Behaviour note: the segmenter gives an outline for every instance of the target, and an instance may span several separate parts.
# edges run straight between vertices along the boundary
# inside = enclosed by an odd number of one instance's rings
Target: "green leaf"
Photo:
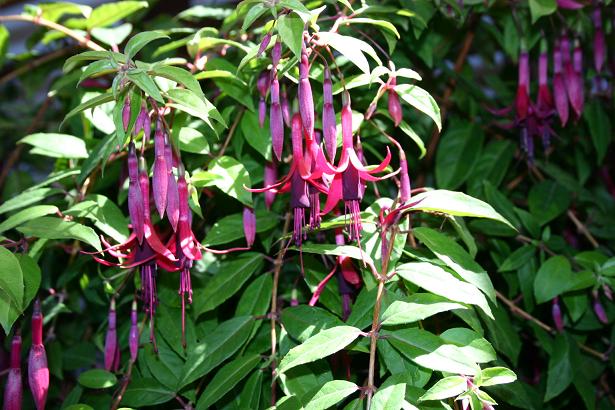
[[[63,134],[47,133],[36,133],[27,136],[19,140],[18,143],[25,143],[35,147],[29,152],[36,154],[57,158],[88,158],[85,142],[81,139],[70,135]]]
[[[557,396],[565,390],[572,382],[576,371],[573,369],[570,358],[570,347],[566,335],[558,334],[555,338],[553,345],[553,350],[550,356],[547,378],[547,382],[544,400],[546,402]]]
[[[250,356],[241,357],[232,361],[221,368],[213,377],[203,392],[198,401],[196,408],[198,410],[209,408],[227,393],[233,389],[241,380],[245,378],[252,369],[260,362],[260,355],[248,355]]]
[[[244,31],[248,28],[259,18],[270,9],[259,3],[251,7],[244,18],[241,30]]]
[[[440,334],[441,339],[448,343],[458,346],[462,352],[476,363],[485,363],[496,360],[496,352],[488,341],[475,331],[465,328],[451,328]]]
[[[132,82],[145,92],[145,94],[153,98],[158,102],[164,104],[164,100],[156,84],[150,76],[145,73],[142,69],[136,68],[128,71],[127,76],[130,80]]]
[[[117,65],[113,64],[110,59],[104,59],[102,60],[98,60],[91,63],[84,69],[78,81],[78,84],[81,84],[85,79],[111,73],[117,71]]]
[[[210,153],[210,145],[208,140],[206,136],[202,134],[199,130],[193,128],[187,127],[181,127],[178,132],[178,138],[179,142],[178,146],[181,151],[194,153],[199,154],[206,155]]]
[[[295,15],[287,14],[279,17],[277,21],[277,27],[278,33],[281,39],[298,58],[300,58],[302,48],[304,25],[304,21]]]
[[[107,160],[115,148],[116,135],[110,134],[100,141],[98,143],[94,148],[89,156],[82,164],[80,173],[77,179],[79,184],[82,184],[94,169],[100,164],[101,164],[103,170]]]
[[[503,261],[498,269],[498,272],[502,272],[515,271],[528,262],[535,255],[536,251],[536,247],[529,245],[523,245],[510,254],[507,258]]]
[[[326,31],[318,33],[320,40],[329,45],[347,58],[362,71],[367,74],[371,73],[368,61],[364,54],[365,53],[369,54],[379,65],[383,65],[372,47],[367,43],[355,37],[340,35],[340,34]]]
[[[201,87],[196,78],[188,71],[182,68],[163,64],[156,64],[151,68],[151,73],[157,76],[169,79],[183,85],[197,96],[203,100],[206,101],[206,100]]]
[[[210,129],[215,130],[210,120],[211,117],[225,126],[225,121],[212,103],[205,99],[201,98],[190,89],[175,88],[168,91],[167,94],[168,98],[173,101],[167,105],[185,112],[188,114],[201,119],[208,125]]]
[[[427,262],[406,263],[397,268],[397,273],[404,279],[430,292],[447,298],[453,301],[476,305],[480,307],[489,317],[493,317],[488,303],[485,297],[474,285],[461,281],[440,267]]]
[[[135,35],[127,42],[124,50],[128,58],[131,59],[143,48],[148,44],[153,41],[160,39],[168,39],[170,37],[158,31],[145,31],[139,33]]]
[[[460,376],[450,376],[439,380],[423,395],[419,399],[419,401],[436,400],[440,400],[456,396],[466,391],[468,388],[467,378]]]
[[[480,190],[485,180],[488,181],[495,187],[499,186],[504,178],[511,162],[513,160],[515,148],[513,143],[509,140],[496,140],[488,143],[483,149],[468,179],[468,184],[469,194]]]
[[[128,38],[133,29],[133,25],[129,23],[126,23],[106,28],[98,27],[91,30],[91,35],[96,39],[110,46],[121,44]]]
[[[407,84],[396,85],[395,90],[402,98],[405,101],[412,106],[430,117],[434,121],[438,128],[438,130],[441,130],[442,124],[440,109],[431,95],[426,91],[418,86]]]
[[[474,382],[479,386],[491,386],[495,385],[511,383],[517,380],[516,374],[512,371],[504,367],[494,367],[481,370],[480,377]]]
[[[245,140],[267,160],[272,161],[272,145],[271,132],[267,122],[265,122],[264,127],[259,126],[257,114],[249,111],[245,111],[241,120],[240,128]]]
[[[14,228],[28,221],[39,217],[57,213],[60,211],[56,206],[50,205],[37,205],[25,209],[14,214],[7,218],[4,222],[0,223],[0,233]]]
[[[223,322],[209,333],[205,337],[199,344],[189,347],[187,359],[182,370],[182,377],[179,385],[183,387],[205,375],[237,351],[246,341],[252,332],[253,320],[250,316],[240,316]]]
[[[105,3],[95,8],[86,21],[86,28],[90,30],[96,27],[102,27],[109,26],[118,21],[130,15],[143,8],[148,8],[148,1],[121,1],[119,2]]]
[[[76,107],[71,110],[64,118],[59,128],[62,128],[62,126],[68,119],[81,112],[98,106],[115,100],[114,94],[110,92],[108,93],[100,94],[80,104]]]
[[[90,245],[100,252],[102,250],[99,238],[93,229],[75,222],[62,220],[64,219],[51,217],[40,217],[24,224],[16,229],[27,236],[32,236],[47,239],[77,239]]]
[[[72,207],[65,211],[65,214],[74,216],[87,218],[93,221],[95,226],[106,234],[113,238],[117,243],[123,243],[129,235],[126,218],[114,202],[102,195],[90,195],[83,201],[76,204]]]
[[[456,121],[452,121],[451,124],[443,134],[439,143],[436,156],[435,175],[438,187],[451,190],[459,188],[466,180],[470,175],[475,164],[481,152],[483,142],[484,138],[484,134],[478,124],[473,122]]]
[[[49,196],[57,194],[62,192],[62,190],[55,188],[36,188],[34,189],[30,189],[4,202],[0,207],[0,214],[19,209],[35,203],[39,202]]]
[[[271,292],[273,285],[273,281],[271,275],[266,274],[262,274],[249,285],[244,291],[237,305],[235,313],[236,316],[241,316],[250,315],[255,316],[264,315],[268,310],[271,297]]]
[[[559,255],[550,258],[542,264],[536,275],[534,282],[534,295],[538,304],[546,302],[563,293],[569,289],[574,281],[574,275],[571,269],[570,262],[563,256]]]
[[[197,298],[194,302],[193,308],[196,316],[197,317],[204,313],[214,309],[236,293],[254,272],[262,270],[263,264],[263,254],[250,252],[244,253],[239,257],[229,262],[223,263],[217,275],[207,282],[205,287],[201,293],[202,297]]]
[[[442,339],[435,335],[422,329],[412,328],[406,328],[393,331],[383,330],[382,334],[386,336],[391,344],[405,356],[419,365],[432,370],[469,375],[475,375],[479,369],[477,364],[462,351],[459,347],[444,343]]]
[[[252,374],[245,383],[240,395],[236,399],[236,403],[238,399],[238,409],[255,409],[259,408],[260,398],[262,387],[263,372],[258,370],[252,373]]]
[[[117,383],[117,379],[115,375],[108,371],[101,369],[92,369],[84,372],[80,374],[78,378],[78,382],[83,386],[88,388],[97,389],[103,389],[108,388],[113,386]]]
[[[192,181],[196,187],[215,186],[223,192],[232,197],[237,199],[245,205],[252,206],[252,194],[243,187],[251,187],[250,177],[243,164],[231,157],[227,156],[223,156],[210,161],[208,173],[195,173],[192,177]],[[206,176],[207,178],[204,183],[199,177]]]
[[[553,13],[557,10],[557,5],[556,0],[529,0],[529,6],[532,19],[532,24],[534,24],[540,17],[549,15]]]
[[[24,290],[22,306],[22,310],[25,310],[38,292],[41,282],[41,269],[32,258],[25,254],[17,255],[16,256],[19,262],[23,276]]]
[[[117,63],[122,64],[126,62],[126,57],[124,54],[108,51],[86,51],[81,53],[74,55],[68,58],[65,62],[63,68],[64,73],[67,73],[71,71],[80,63],[84,61],[90,61],[106,59],[111,59]]]
[[[374,25],[383,29],[394,35],[399,39],[400,35],[395,26],[388,21],[368,18],[354,18],[350,19],[344,20],[344,24],[367,24]]]
[[[278,368],[278,373],[283,373],[288,370],[299,365],[312,362],[323,358],[343,349],[357,338],[361,333],[360,329],[349,326],[337,326],[332,328],[324,330],[311,337],[302,344],[291,349],[284,357],[281,361]]]
[[[492,219],[503,223],[514,229],[514,227],[488,204],[482,201],[462,193],[458,192],[443,190],[434,190],[421,193],[413,197],[414,205],[409,208],[411,210],[438,212],[451,215],[460,216],[465,216]]]
[[[583,116],[588,126],[594,147],[597,153],[597,164],[601,164],[607,151],[612,138],[612,132],[611,123],[609,117],[605,112],[601,104],[597,101],[592,101],[584,108]]]
[[[372,399],[372,403],[371,410],[386,410],[401,409],[404,399],[406,388],[406,383],[397,383],[377,390]]]
[[[426,153],[426,149],[423,141],[417,133],[413,130],[411,126],[404,121],[401,121],[398,128],[411,138],[420,150],[420,154],[419,159],[422,159]]]
[[[477,263],[473,259],[460,245],[445,235],[437,231],[424,227],[417,227],[413,231],[417,238],[423,243],[441,260],[452,269],[467,282],[473,284],[483,292],[492,302],[496,303],[496,297],[495,290],[487,272]]]
[[[339,318],[322,308],[303,305],[297,305],[299,306],[289,307],[283,310],[281,316],[281,321],[289,335],[300,342],[304,342],[311,337],[323,330],[344,324]]]
[[[239,239],[244,238],[243,223],[243,213],[239,213],[226,216],[215,223],[207,233],[202,244],[208,247],[232,242]],[[279,225],[280,222],[277,215],[271,212],[259,208],[255,213],[257,222],[256,225],[256,233],[266,232]]]
[[[408,297],[408,302],[402,301],[394,301],[384,312],[381,319],[383,325],[395,325],[411,323],[422,320],[439,313],[456,309],[466,309],[467,307],[458,303],[451,302],[447,299],[440,296],[424,293],[416,293]]]
[[[24,297],[24,279],[22,270],[19,261],[15,255],[5,248],[0,246],[0,322],[6,334],[8,335],[14,322],[24,309],[23,303]]]
[[[360,388],[354,383],[343,380],[335,380],[325,383],[303,408],[306,410],[324,410],[333,406],[345,398],[358,390]]]
[[[359,260],[364,260],[369,263],[373,263],[371,257],[356,246],[347,245],[321,244],[303,243],[301,248],[302,252],[313,253],[323,255],[330,255],[345,256]],[[292,247],[294,249],[300,249]]]
[[[4,25],[0,25],[0,66],[2,66],[8,49],[9,43],[9,33],[7,29]]]
[[[175,397],[175,393],[162,385],[156,380],[149,378],[134,378],[129,384],[122,398],[121,403],[126,406],[132,406],[138,408],[145,406],[151,406],[168,402]]]
[[[553,181],[546,180],[537,183],[533,185],[529,193],[528,202],[530,212],[542,226],[562,214],[568,209],[572,199],[571,193],[565,188],[559,184]]]

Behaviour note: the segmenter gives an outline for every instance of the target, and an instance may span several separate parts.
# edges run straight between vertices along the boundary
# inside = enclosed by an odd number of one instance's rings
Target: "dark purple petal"
[[[278,174],[276,164],[273,162],[268,161],[265,165],[264,174],[264,186],[270,186],[276,183]],[[270,209],[275,199],[275,192],[268,190],[264,192],[265,198],[265,204],[267,209]]]
[[[285,125],[288,127],[292,126],[291,125],[290,105],[287,94],[286,90],[286,86],[283,86],[282,89],[281,100],[281,104],[284,121]]]
[[[106,335],[104,349],[104,364],[106,370],[110,371],[114,368],[117,348],[118,348],[117,341],[116,318],[115,303],[112,299],[110,309],[108,315],[108,329]]]
[[[573,0],[557,0],[557,4],[558,8],[572,10],[576,10],[584,7],[584,5]]]
[[[568,96],[567,94],[563,76],[563,64],[561,50],[558,44],[554,49],[554,71],[553,86],[555,106],[562,125],[563,127],[567,123],[569,114],[568,104]]]
[[[404,154],[404,158],[400,158],[400,169],[401,167],[400,176],[400,186],[399,191],[401,205],[405,203],[410,199],[411,195],[411,187],[408,169],[407,161]]]
[[[274,76],[271,83],[271,96],[270,119],[270,128],[272,139],[272,145],[274,154],[277,159],[280,160],[282,155],[284,139],[284,128],[282,108],[281,109],[279,94],[279,83],[276,75]]]
[[[128,207],[131,224],[139,243],[142,243],[144,235],[144,207],[143,198],[139,182],[138,160],[136,154],[134,143],[131,141],[129,145],[128,164],[129,177],[128,200]]]
[[[130,102],[129,98],[126,98],[124,104],[122,111],[122,119],[124,130],[127,131],[129,125],[131,113],[130,110]]]
[[[561,309],[560,307],[558,298],[557,297],[553,299],[552,304],[552,315],[553,321],[558,332],[562,333],[564,329],[564,325],[562,315]]]
[[[167,191],[167,198],[166,209],[167,217],[174,231],[176,231],[179,218],[179,199],[178,188],[172,166],[173,157],[171,145],[167,142],[165,149],[165,161],[167,165],[168,178]]]
[[[599,74],[602,70],[605,61],[606,51],[606,46],[604,32],[602,26],[601,9],[598,7],[596,7],[593,13],[594,33],[593,45],[594,59],[594,67]]]
[[[163,217],[166,207],[168,188],[168,169],[165,157],[165,137],[161,122],[158,122],[154,138],[155,148],[155,157],[152,181],[152,187],[155,205],[161,218]]]
[[[608,317],[604,308],[599,299],[597,292],[593,291],[593,308],[594,312],[601,323],[606,324],[608,323]]]
[[[261,56],[262,54],[267,48],[269,44],[272,37],[272,33],[268,32],[263,38],[261,42],[258,50],[256,56],[257,58]]]
[[[267,108],[265,99],[262,97],[259,98],[258,113],[258,118],[259,126],[262,128],[265,122],[266,118],[266,112]]]
[[[278,38],[272,49],[272,67],[277,70],[277,67],[281,58],[281,42],[279,36]]]

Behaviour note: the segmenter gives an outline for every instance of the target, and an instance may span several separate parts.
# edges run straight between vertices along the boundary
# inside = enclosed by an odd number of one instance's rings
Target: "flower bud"
[[[593,306],[594,312],[596,316],[601,323],[606,324],[608,323],[608,318],[605,310],[599,299],[597,291],[593,291]]]
[[[117,352],[119,349],[117,342],[116,317],[115,302],[112,298],[108,315],[108,327],[105,340],[104,351],[104,360],[105,370],[112,371],[119,367],[116,361]]]
[[[274,70],[277,70],[277,67],[281,58],[281,42],[279,36],[278,38],[272,49],[272,66]]]
[[[352,112],[350,106],[350,96],[348,92],[344,90],[343,99],[343,103],[341,113],[341,119],[342,135],[343,147],[348,148],[353,146],[352,135]]]
[[[135,146],[132,140],[129,145],[128,162],[129,181],[128,196],[128,203],[129,215],[132,227],[133,230],[139,242],[142,243],[144,235],[144,210],[143,197],[140,186],[139,181],[138,159],[137,159]]]
[[[272,37],[272,32],[267,32],[261,41],[259,48],[256,55],[257,58],[261,56],[262,54],[267,48],[269,44]]]
[[[127,131],[129,125],[131,113],[130,108],[130,101],[128,97],[125,100],[124,105],[122,111],[122,119],[124,130]]]
[[[134,135],[137,135],[142,129],[144,133],[143,140],[148,141],[150,137],[151,133],[151,120],[145,103],[142,107],[135,124]]]
[[[299,66],[300,76],[298,89],[299,109],[303,127],[311,139],[314,127],[314,105],[311,87],[309,80],[309,64],[306,47],[304,43],[302,50],[300,62]]]
[[[155,157],[152,180],[152,186],[155,205],[161,218],[164,216],[166,205],[168,190],[168,169],[165,157],[165,138],[163,126],[161,121],[158,120],[154,138],[155,150]]]
[[[41,410],[45,408],[45,404],[49,386],[49,372],[45,348],[42,341],[43,323],[43,318],[40,307],[40,303],[37,299],[34,304],[32,319],[32,345],[29,353],[28,364],[28,374],[29,384],[35,404],[37,410]]]
[[[562,9],[575,10],[579,9],[584,7],[584,5],[577,2],[573,0],[557,0],[557,7]]]
[[[335,113],[333,105],[332,82],[330,72],[328,67],[325,66],[323,86],[323,107],[322,122],[325,147],[331,161],[334,161],[337,147],[337,133]]]
[[[167,217],[174,231],[176,231],[179,218],[179,199],[178,188],[172,166],[173,157],[172,148],[168,140],[165,146],[165,159],[167,166],[168,175],[167,192],[167,198],[166,209]]]
[[[288,127],[292,126],[291,125],[290,105],[287,94],[285,85],[282,87],[281,100],[281,104],[284,121],[285,125]]]
[[[257,88],[259,93],[262,98],[266,97],[268,89],[270,85],[270,76],[268,72],[264,71],[262,72],[261,72],[257,80]]]
[[[558,332],[562,333],[564,329],[564,325],[562,315],[561,309],[560,307],[558,298],[557,297],[553,299],[552,304],[552,315],[553,321]]]
[[[402,116],[403,112],[399,97],[395,90],[396,82],[396,77],[392,77],[389,82],[388,97],[388,108],[389,114],[393,120],[396,127],[400,124],[402,120]]]
[[[265,163],[264,176],[264,185],[269,186],[275,184],[277,180],[277,168],[275,163],[269,161]],[[275,198],[276,193],[271,190],[267,190],[264,194],[265,198],[265,204],[267,209],[270,210]]]
[[[557,43],[554,48],[554,52],[553,56],[554,62],[554,76],[553,80],[554,102],[562,126],[565,126],[567,122],[569,114],[568,101],[568,96],[567,94],[563,76],[563,61],[560,43]]]
[[[594,11],[592,16],[594,25],[594,38],[593,43],[594,61],[594,65],[596,72],[601,73],[605,60],[606,50],[606,46],[604,32],[602,26],[601,10],[597,6]]]
[[[20,335],[15,335],[12,340],[10,366],[4,391],[4,395],[3,410],[21,410],[23,393],[21,373],[21,347],[22,343]]]
[[[258,119],[259,127],[262,128],[265,122],[266,118],[266,108],[267,110],[266,103],[264,97],[260,97],[259,99],[258,112]]]
[[[256,217],[253,208],[244,205],[243,216],[243,225],[244,233],[248,247],[252,246],[255,240],[256,230]]]
[[[137,303],[135,299],[132,304],[131,315],[131,324],[129,334],[129,340],[128,340],[131,359],[134,363],[137,357],[139,345],[139,331],[138,324],[137,307]]]
[[[272,139],[272,145],[274,154],[277,159],[280,160],[282,155],[284,140],[284,130],[283,115],[279,95],[279,83],[276,75],[274,76],[271,83],[271,96],[270,119],[270,128]]]
[[[411,187],[408,169],[407,161],[404,154],[403,156],[400,156],[400,184],[399,191],[401,205],[405,203],[410,200],[411,194]]]
[[[529,63],[529,57],[527,51],[522,49],[519,57],[518,84],[517,93],[515,103],[516,111],[518,120],[522,121],[526,119],[530,103],[529,96],[529,84],[530,80]]]

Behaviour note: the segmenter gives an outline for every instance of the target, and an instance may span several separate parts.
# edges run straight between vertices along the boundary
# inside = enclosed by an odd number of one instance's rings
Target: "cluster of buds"
[[[31,393],[37,410],[43,410],[45,407],[49,385],[49,372],[46,353],[43,343],[43,318],[39,302],[37,299],[34,304],[32,319],[31,323],[32,329],[32,343],[28,359],[28,380]],[[21,410],[23,394],[21,368],[21,354],[22,340],[20,334],[15,334],[11,345],[10,366],[5,387],[3,409],[6,410]]]

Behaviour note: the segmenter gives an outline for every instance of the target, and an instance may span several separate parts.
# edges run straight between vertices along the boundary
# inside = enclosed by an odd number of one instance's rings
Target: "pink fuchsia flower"
[[[43,344],[43,316],[41,310],[39,301],[35,299],[32,317],[32,345],[29,353],[28,364],[28,377],[30,389],[37,410],[44,410],[49,386],[49,372],[45,348]]]
[[[139,182],[139,169],[135,146],[132,140],[129,145],[128,160],[129,185],[128,192],[128,203],[129,215],[132,227],[133,230],[139,242],[142,243],[144,235],[144,203],[140,185]]]
[[[156,130],[154,135],[155,157],[152,180],[152,189],[156,208],[161,218],[163,218],[167,204],[168,188],[169,177],[168,179],[168,167],[166,162],[165,147],[166,138],[162,122],[158,119]]]
[[[138,353],[140,335],[139,332],[138,322],[137,303],[136,298],[132,303],[130,318],[131,316],[131,324],[129,332],[129,336],[128,341],[131,361],[136,361]]]
[[[143,140],[148,141],[150,137],[151,133],[151,119],[148,112],[146,104],[143,104],[140,112],[136,119],[135,126],[133,133],[136,137],[137,136],[142,129],[144,133]]]
[[[280,100],[279,89],[279,84],[277,76],[277,70],[274,70],[271,82],[271,96],[270,119],[270,128],[272,139],[272,146],[274,154],[278,161],[281,161],[284,139],[284,129],[283,114]]]
[[[272,37],[272,33],[271,32],[267,32],[261,41],[259,48],[256,55],[257,58],[260,57],[267,48],[269,44]]]
[[[529,95],[530,87],[529,55],[526,50],[522,48],[519,56],[518,79],[518,84],[515,102],[516,113],[518,121],[524,121],[527,116],[530,104],[531,104]]]
[[[562,126],[565,126],[568,120],[569,114],[569,105],[563,73],[563,59],[562,54],[561,45],[558,41],[554,48],[553,54],[554,64],[554,74],[553,81],[554,99],[555,107],[559,117]]]
[[[303,127],[308,135],[308,138],[312,138],[314,127],[314,105],[312,91],[309,79],[309,64],[307,50],[304,43],[302,47],[301,58],[300,57],[299,69],[300,75],[298,88],[299,110]]]
[[[546,117],[552,114],[554,107],[553,98],[549,89],[548,82],[548,55],[546,49],[546,43],[541,44],[541,52],[539,57],[538,70],[538,84],[539,84],[536,108],[539,114]]]
[[[116,322],[117,320],[115,306],[115,300],[112,298],[108,315],[108,328],[105,339],[104,352],[104,361],[105,369],[109,371],[116,371],[119,369],[120,353],[117,337]]]
[[[252,246],[255,240],[256,230],[256,218],[254,210],[252,207],[244,206],[243,215],[243,221],[244,235],[246,239],[247,244],[248,248]]]
[[[606,52],[606,45],[604,33],[602,26],[602,20],[601,11],[600,7],[596,7],[593,12],[592,18],[594,25],[594,37],[593,42],[594,62],[594,66],[597,73],[601,72],[604,65]]]
[[[7,379],[4,391],[3,410],[21,410],[22,408],[23,389],[22,385],[21,364],[21,351],[22,341],[20,335],[17,334],[13,337],[11,345],[10,366],[8,372]]]
[[[264,175],[264,186],[270,186],[276,183],[278,175],[277,171],[277,167],[275,163],[271,161],[267,161],[265,164]],[[276,193],[272,191],[268,190],[264,192],[265,198],[265,207],[269,210],[274,202]]]
[[[559,298],[555,297],[552,301],[552,316],[555,327],[560,334],[564,331],[564,325],[563,321],[562,314],[559,302]]]
[[[562,9],[575,10],[580,9],[584,7],[584,5],[573,0],[557,0],[557,4],[558,8]]]
[[[274,69],[277,73],[277,67],[281,58],[282,50],[282,44],[279,35],[272,49],[271,57],[272,59],[272,63],[273,71]]]
[[[387,146],[386,156],[382,163],[373,169],[369,169],[363,165],[357,154],[354,147],[352,129],[352,112],[350,106],[350,97],[347,90],[344,94],[344,101],[341,113],[342,139],[342,153],[332,181],[328,191],[328,195],[323,214],[330,213],[341,199],[345,202],[345,213],[350,216],[348,225],[350,240],[359,240],[362,228],[360,214],[360,204],[363,194],[362,184],[367,181],[374,182],[390,177],[397,172],[381,177],[377,177],[372,174],[382,172],[388,165],[391,158],[390,151]]]
[[[259,93],[258,118],[259,122],[259,126],[262,128],[265,122],[266,116],[266,103],[265,99],[268,91],[269,85],[269,75],[266,71],[262,71],[257,80],[257,88]]]
[[[322,124],[326,151],[330,160],[334,162],[337,146],[337,127],[334,108],[333,105],[333,99],[331,73],[328,66],[325,66],[323,85],[323,101]]]

